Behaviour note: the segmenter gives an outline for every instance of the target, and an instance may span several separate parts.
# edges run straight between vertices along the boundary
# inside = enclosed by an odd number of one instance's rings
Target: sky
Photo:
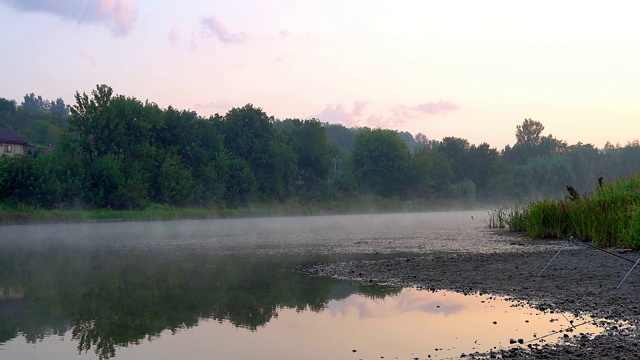
[[[46,99],[62,98],[67,104],[75,104],[74,93],[89,93],[99,84],[110,85],[115,93],[153,102],[161,106],[193,110],[203,116],[226,113],[229,109],[250,103],[276,118],[316,118],[323,122],[406,131],[437,140],[450,136],[465,138],[472,144],[488,143],[498,149],[515,142],[515,127],[530,118],[544,124],[544,133],[573,144],[583,142],[602,148],[607,141],[623,144],[640,137],[640,1],[541,0],[454,0],[440,1],[418,0],[193,0],[175,1],[153,0],[0,0],[0,28],[2,52],[0,63],[0,96],[21,103],[25,94],[34,93]]]

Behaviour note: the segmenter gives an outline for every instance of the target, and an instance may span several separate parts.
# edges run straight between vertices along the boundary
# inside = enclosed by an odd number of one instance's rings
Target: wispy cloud
[[[167,38],[171,44],[175,47],[181,42],[181,33],[180,29],[174,26],[175,27],[171,27],[167,35]]]
[[[335,123],[339,123],[349,127],[356,126],[363,126],[362,124],[365,119],[362,118],[362,114],[368,103],[365,101],[354,101],[353,110],[348,110],[344,105],[340,104],[335,105],[327,104],[325,108],[321,111],[308,117],[309,118],[316,118],[323,122]]]
[[[192,32],[189,34],[183,36],[184,31],[180,28],[176,26],[172,26],[169,30],[167,34],[167,39],[173,48],[179,48],[183,46],[187,49],[194,51],[198,49],[198,41],[201,37]]]
[[[429,102],[418,105],[413,107],[413,110],[428,114],[437,114],[447,112],[455,111],[459,109],[457,105],[450,102],[440,100],[437,102]]]
[[[209,32],[209,34],[215,37],[222,42],[228,44],[235,44],[244,42],[248,38],[247,33],[243,32],[234,33],[228,30],[225,25],[221,22],[214,16],[207,17],[202,17],[201,22],[206,28]]]
[[[378,112],[366,112],[365,110],[370,103],[366,101],[358,101],[354,102],[353,111],[341,104],[333,105],[329,104],[320,112],[309,117],[316,118],[323,122],[338,123],[348,127],[373,127],[392,128],[407,124],[412,121],[423,118],[427,115],[440,115],[460,109],[457,105],[450,102],[440,100],[437,102],[428,102],[413,106],[397,105],[389,109]]]
[[[440,100],[437,102],[427,102],[414,106],[398,105],[390,110],[390,115],[383,124],[386,125],[395,126],[404,125],[416,118],[421,118],[427,115],[441,115],[458,110],[459,108],[456,104]]]
[[[106,25],[112,32],[115,36],[127,36],[132,30],[136,21],[136,14],[133,4],[128,0],[97,0],[93,1],[79,0],[0,0],[0,1],[8,4],[21,11],[30,12],[39,12],[52,14],[61,18],[75,21],[82,24],[99,24]]]

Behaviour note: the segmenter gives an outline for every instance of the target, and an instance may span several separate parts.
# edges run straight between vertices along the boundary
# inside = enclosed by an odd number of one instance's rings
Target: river
[[[513,239],[486,227],[487,211],[470,211],[374,215],[359,215],[140,222],[22,225],[0,227],[0,359],[67,359],[72,357],[129,359],[150,358],[280,359],[443,358],[492,346],[510,346],[505,335],[490,324],[512,306],[506,299],[372,285],[366,286],[333,279],[306,276],[300,269],[317,263],[375,259],[405,255],[420,256],[433,253],[514,251]],[[513,322],[513,327],[503,331],[532,334],[548,332],[549,316],[529,309],[509,312],[503,322]],[[468,322],[471,316],[492,330],[471,331]]]

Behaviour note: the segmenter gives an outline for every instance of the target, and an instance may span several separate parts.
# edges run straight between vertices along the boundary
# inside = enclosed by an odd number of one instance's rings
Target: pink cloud
[[[348,110],[341,104],[333,106],[331,104],[327,104],[325,108],[318,113],[309,116],[309,118],[316,118],[323,122],[338,123],[348,127],[353,127],[362,126],[365,119],[362,118],[363,111],[367,104],[365,101],[355,101],[354,104],[353,110]]]
[[[242,43],[248,38],[247,34],[243,32],[235,33],[230,32],[223,23],[222,23],[214,16],[209,16],[201,19],[201,23],[210,31],[210,34],[214,36],[223,43],[230,44]]]
[[[418,105],[413,107],[414,110],[424,113],[429,114],[437,114],[445,112],[455,111],[459,109],[459,107],[452,103],[440,100],[437,102],[429,102]]]
[[[397,128],[398,126],[405,125],[414,120],[429,115],[438,115],[457,110],[459,107],[452,103],[441,100],[437,102],[429,102],[414,106],[397,105],[381,113],[366,113],[365,111],[369,103],[365,101],[354,101],[353,111],[340,104],[333,106],[329,104],[320,112],[311,116],[312,118],[316,118],[323,122],[338,123],[348,127],[368,127]]]
[[[440,100],[437,102],[428,102],[413,106],[398,105],[392,109],[390,116],[385,121],[385,126],[397,126],[404,125],[417,118],[423,117],[426,115],[439,115],[458,110],[459,108],[457,105],[450,102]]]
[[[102,24],[107,26],[115,36],[127,36],[132,30],[136,21],[136,15],[134,7],[129,0],[98,0],[94,1],[78,0],[0,0],[0,1],[8,4],[21,11],[30,12],[40,12],[52,14],[61,18],[75,21],[82,24]]]
[[[136,16],[133,5],[131,4],[129,0],[99,0],[98,3],[100,17],[110,23],[110,26],[113,33],[119,36],[125,36],[130,33],[136,20]]]

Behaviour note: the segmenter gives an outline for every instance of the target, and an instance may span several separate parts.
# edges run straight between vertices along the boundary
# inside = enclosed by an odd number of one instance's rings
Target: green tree
[[[523,165],[514,167],[514,176],[515,184],[517,184],[519,196],[526,199],[540,197],[555,197],[564,194],[567,185],[574,184],[576,179],[571,167],[570,161],[566,154],[556,154],[556,155],[545,157],[538,157]]]
[[[218,133],[213,122],[202,118],[192,111],[180,111],[170,107],[164,113],[164,126],[160,129],[157,136],[162,148],[167,152],[179,156],[179,166],[185,171],[189,171],[191,179],[190,192],[185,198],[200,206],[219,206],[224,204],[224,193],[229,174],[228,168],[229,164],[229,155],[227,150],[224,146],[223,136]],[[158,201],[165,202],[166,198],[159,187],[155,187]]]
[[[544,128],[541,122],[535,121],[531,119],[525,119],[522,124],[517,126],[516,131],[516,143],[513,147],[507,146],[503,151],[503,156],[510,164],[522,165],[539,156],[548,156],[561,153],[565,150],[567,146],[566,142],[554,138],[551,134],[546,136],[541,135]]]
[[[516,143],[522,145],[532,148],[540,144],[541,140],[541,135],[544,129],[543,123],[529,119],[525,119],[521,125],[517,125],[516,130]]]
[[[274,119],[270,117],[261,109],[248,104],[241,108],[233,108],[221,120],[215,121],[224,137],[224,144],[233,156],[243,159],[248,163],[255,177],[257,185],[257,194],[265,199],[283,199],[292,192],[297,173],[297,160],[293,151],[277,135],[272,123]]]
[[[454,182],[460,182],[472,178],[473,168],[472,160],[469,154],[471,146],[466,139],[454,137],[445,137],[437,148],[439,152],[443,154],[452,161],[452,168],[454,175]]]
[[[190,169],[186,167],[179,156],[169,153],[161,165],[158,174],[158,182],[159,194],[161,202],[171,205],[178,206],[185,206],[190,204],[193,200],[194,195],[192,191],[193,181]]]
[[[31,93],[24,96],[23,101],[21,105],[22,109],[29,113],[38,113],[47,111],[50,107],[50,103],[42,98],[40,95],[36,97],[34,93]]]
[[[620,161],[621,167],[618,171],[619,176],[628,176],[632,174],[636,173],[640,171],[640,142],[637,140],[627,142],[625,147],[619,149],[618,154]]]
[[[301,192],[302,196],[317,199],[325,199],[331,195],[330,179],[333,179],[336,175],[338,165],[334,170],[334,161],[337,162],[337,157],[340,153],[338,147],[331,143],[329,139],[324,125],[315,119],[310,120],[288,119],[277,123],[281,133],[285,135],[289,144],[297,157],[298,163],[297,185]]]
[[[406,131],[396,131],[396,132],[401,139],[405,142],[405,144],[410,152],[410,153],[414,152],[416,148],[421,145],[416,141],[416,140],[412,134]]]
[[[357,131],[347,128],[340,124],[333,124],[325,123],[325,126],[324,126],[330,141],[337,146],[342,149],[347,153],[352,153],[354,146],[355,138]]]
[[[31,130],[33,134],[33,138],[35,142],[43,144],[47,142],[48,140],[49,131],[50,123],[42,120],[38,120],[31,124]]]
[[[158,170],[166,158],[165,152],[157,148],[159,144],[158,131],[163,125],[163,112],[153,103],[143,103],[136,99],[122,96],[114,96],[111,88],[105,85],[98,85],[90,97],[85,94],[76,93],[76,105],[71,107],[71,117],[69,121],[69,130],[73,135],[75,147],[79,152],[83,164],[88,170],[90,195],[92,203],[100,207],[127,208],[142,208],[150,201],[149,195],[151,183],[158,175]]]
[[[416,150],[410,159],[409,166],[409,193],[412,197],[423,198],[431,195],[434,191],[435,180],[434,179],[434,165],[431,156],[432,152],[428,148],[424,147]]]
[[[407,184],[407,179],[409,159],[409,153],[405,144],[395,131],[390,130],[375,129],[362,131],[356,136],[352,155],[354,172],[359,185],[372,191],[376,194],[386,197],[402,195]]]
[[[599,163],[599,158],[600,156],[597,149],[590,144],[586,144],[578,143],[567,148],[566,154],[572,170],[575,176],[575,183],[566,185],[571,185],[579,189],[593,189],[597,183],[597,178],[603,175],[596,172],[596,169]]]
[[[10,100],[4,98],[0,98],[0,125],[10,126],[13,123],[13,119],[17,110],[16,101]]]
[[[469,149],[469,165],[471,166],[471,170],[469,173],[469,177],[476,186],[476,190],[479,196],[485,196],[493,192],[490,188],[491,179],[496,176],[499,176],[502,170],[501,163],[501,159],[497,149],[491,148],[489,144],[485,143],[481,143],[480,145],[472,145]]]
[[[331,161],[333,150],[327,134],[326,130],[319,121],[314,119],[314,120],[297,121],[292,132],[292,149],[296,152],[298,159],[298,167],[300,172],[300,176],[307,181],[326,180],[331,169]]]

